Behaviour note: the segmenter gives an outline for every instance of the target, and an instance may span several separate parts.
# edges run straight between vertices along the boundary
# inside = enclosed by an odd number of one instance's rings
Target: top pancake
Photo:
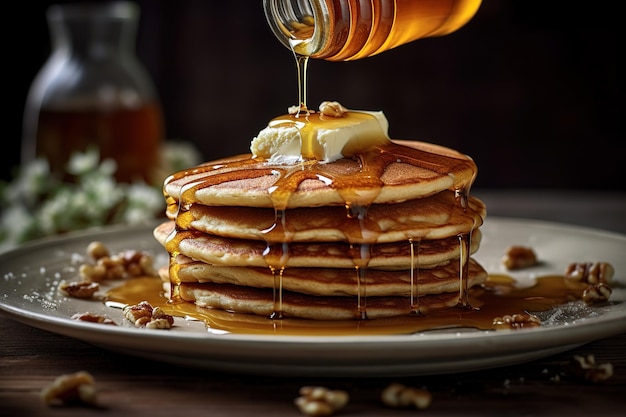
[[[164,191],[168,199],[169,211],[175,210],[174,203],[190,204],[197,203],[209,206],[234,206],[275,208],[279,209],[336,205],[367,206],[380,203],[393,203],[429,196],[444,190],[468,190],[477,174],[477,167],[471,158],[454,150],[429,143],[414,141],[391,141],[387,144],[375,148],[357,157],[341,159],[327,163],[313,160],[291,165],[271,164],[266,160],[253,157],[247,154],[206,163],[195,168],[173,174],[165,181]]]

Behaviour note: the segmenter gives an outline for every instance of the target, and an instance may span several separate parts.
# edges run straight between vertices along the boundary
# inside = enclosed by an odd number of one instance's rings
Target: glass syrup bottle
[[[21,161],[25,163],[37,157],[46,157],[54,174],[66,173],[66,165],[71,154],[77,151],[84,152],[94,145],[99,150],[101,158],[111,158],[117,162],[116,180],[126,182],[141,180],[155,184],[160,180],[154,177],[160,163],[161,146],[164,139],[164,125],[161,106],[150,77],[136,56],[134,49],[140,10],[136,4],[129,2],[107,2],[103,3],[78,3],[50,6],[46,15],[51,35],[52,49],[50,56],[34,79],[27,97],[24,118]]]
[[[296,54],[333,61],[355,60],[375,55],[396,47],[422,38],[447,35],[464,26],[477,12],[481,4],[481,0],[312,0],[264,0],[264,8],[267,20],[274,34],[284,45],[293,50]]]

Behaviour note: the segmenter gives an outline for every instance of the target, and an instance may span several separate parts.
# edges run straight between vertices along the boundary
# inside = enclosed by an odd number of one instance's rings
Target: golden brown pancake
[[[280,244],[268,246],[264,241],[226,238],[191,230],[175,231],[174,221],[168,221],[155,228],[154,237],[166,248],[171,244],[168,240],[176,242],[178,252],[195,260],[214,265],[268,267],[268,256],[274,250],[278,257],[284,256],[284,245]],[[457,235],[443,239],[431,240],[423,240],[412,244],[408,239],[397,242],[369,245],[363,245],[369,259],[367,263],[368,268],[390,269],[431,268],[458,259],[460,255],[461,245]],[[360,245],[352,245],[342,242],[296,242],[288,244],[288,252],[284,266],[289,267],[353,268],[361,259],[362,253]],[[477,251],[482,237],[480,230],[476,229],[472,234],[472,241],[470,249],[470,255]]]
[[[185,301],[194,303],[201,307],[222,309],[228,311],[270,317],[279,311],[282,319],[288,317],[319,320],[329,320],[370,319],[403,316],[418,312],[426,314],[432,311],[457,306],[459,299],[459,292],[453,292],[421,296],[412,306],[409,297],[384,297],[370,296],[366,297],[334,296],[314,296],[282,290],[281,300],[276,300],[274,290],[267,288],[244,287],[230,284],[200,283],[182,283],[179,290],[181,298]]]
[[[456,151],[429,143],[414,141],[393,141],[374,152],[369,152],[358,158],[345,158],[332,162],[307,161],[293,165],[270,164],[267,160],[251,158],[250,153],[206,163],[195,168],[173,174],[165,181],[164,191],[172,200],[208,205],[278,208],[310,207],[347,204],[366,206],[373,204],[396,202],[429,196],[444,190],[464,189],[472,183],[476,173],[476,166],[472,159]]]
[[[446,190],[431,196],[395,204],[374,204],[368,208],[364,218],[360,218],[345,207],[335,206],[287,209],[280,220],[291,242],[321,241],[325,242],[346,241],[353,243],[362,243],[374,240],[379,243],[401,241],[409,239],[439,239],[469,232],[482,224],[482,220],[486,214],[485,205],[471,195],[465,208],[455,202],[456,197],[452,191]],[[180,213],[176,220],[179,227],[186,229],[195,229],[209,234],[233,238],[261,240],[271,240],[276,216],[275,210],[266,208],[209,206],[193,203],[186,212]]]
[[[178,277],[181,282],[192,283],[204,283],[209,282],[261,288],[273,288],[279,284],[284,290],[312,295],[335,296],[356,296],[363,285],[365,293],[369,296],[402,296],[409,297],[411,293],[420,295],[459,291],[459,262],[452,262],[446,265],[431,269],[401,270],[394,271],[374,269],[368,269],[360,281],[356,269],[324,268],[287,268],[281,273],[272,273],[271,268],[249,267],[217,266],[195,261],[180,255],[175,261],[178,269]],[[487,277],[486,271],[474,260],[470,258],[468,272],[468,283],[470,287],[484,282]],[[161,274],[163,280],[169,283],[170,279],[168,271],[164,269]]]

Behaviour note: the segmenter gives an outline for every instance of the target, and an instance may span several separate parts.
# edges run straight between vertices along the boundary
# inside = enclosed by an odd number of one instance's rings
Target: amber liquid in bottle
[[[160,163],[160,151],[164,134],[163,131],[161,109],[157,102],[146,102],[137,107],[118,107],[107,109],[84,106],[68,106],[42,109],[39,114],[36,143],[37,144],[36,155],[47,157],[52,172],[65,172],[70,155],[76,152],[85,152],[93,145],[99,150],[101,159],[113,159],[117,162],[116,180],[126,182],[141,180],[151,184],[156,181],[155,175]]]
[[[310,7],[287,12],[279,0],[266,0],[266,15],[273,31],[285,46],[291,45],[297,54],[333,61],[354,60],[369,57],[407,43],[423,38],[447,35],[464,26],[477,12],[481,4],[481,0],[374,0],[365,2],[358,0],[321,0],[308,2]]]
[[[50,56],[34,79],[28,94],[24,116],[22,147],[22,162],[27,163],[36,157],[48,159],[52,174],[71,180],[73,176],[68,173],[67,163],[76,152],[85,152],[93,148],[99,151],[101,159],[112,159],[117,163],[116,180],[123,182],[142,180],[152,184],[160,183],[162,179],[157,177],[160,166],[160,152],[165,134],[164,121],[158,97],[149,75],[136,55],[134,49],[139,13],[138,5],[130,2],[53,4],[46,12],[52,43]]]

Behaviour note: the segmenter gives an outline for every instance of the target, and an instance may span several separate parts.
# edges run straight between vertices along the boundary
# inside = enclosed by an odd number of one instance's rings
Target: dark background
[[[527,0],[519,1],[485,0],[475,18],[458,32],[444,37],[421,40],[374,57],[352,62],[311,61],[309,68],[308,106],[315,109],[322,100],[338,100],[348,108],[384,111],[390,123],[390,137],[428,141],[455,148],[473,157],[480,168],[476,187],[501,188],[626,189],[624,134],[617,121],[624,120],[624,100],[617,76],[618,45],[617,30],[618,2],[603,1],[587,2]],[[137,55],[151,74],[164,108],[168,139],[194,142],[207,159],[248,151],[249,142],[270,118],[286,112],[287,107],[298,102],[294,56],[274,38],[264,18],[261,0],[214,1],[198,0],[138,0],[142,12],[137,42]],[[23,107],[29,85],[51,49],[44,10],[53,2],[13,2],[5,19],[14,21],[18,29],[4,39],[5,107],[5,144],[20,142]],[[19,160],[19,146],[5,147],[2,153],[2,179],[8,179]]]

